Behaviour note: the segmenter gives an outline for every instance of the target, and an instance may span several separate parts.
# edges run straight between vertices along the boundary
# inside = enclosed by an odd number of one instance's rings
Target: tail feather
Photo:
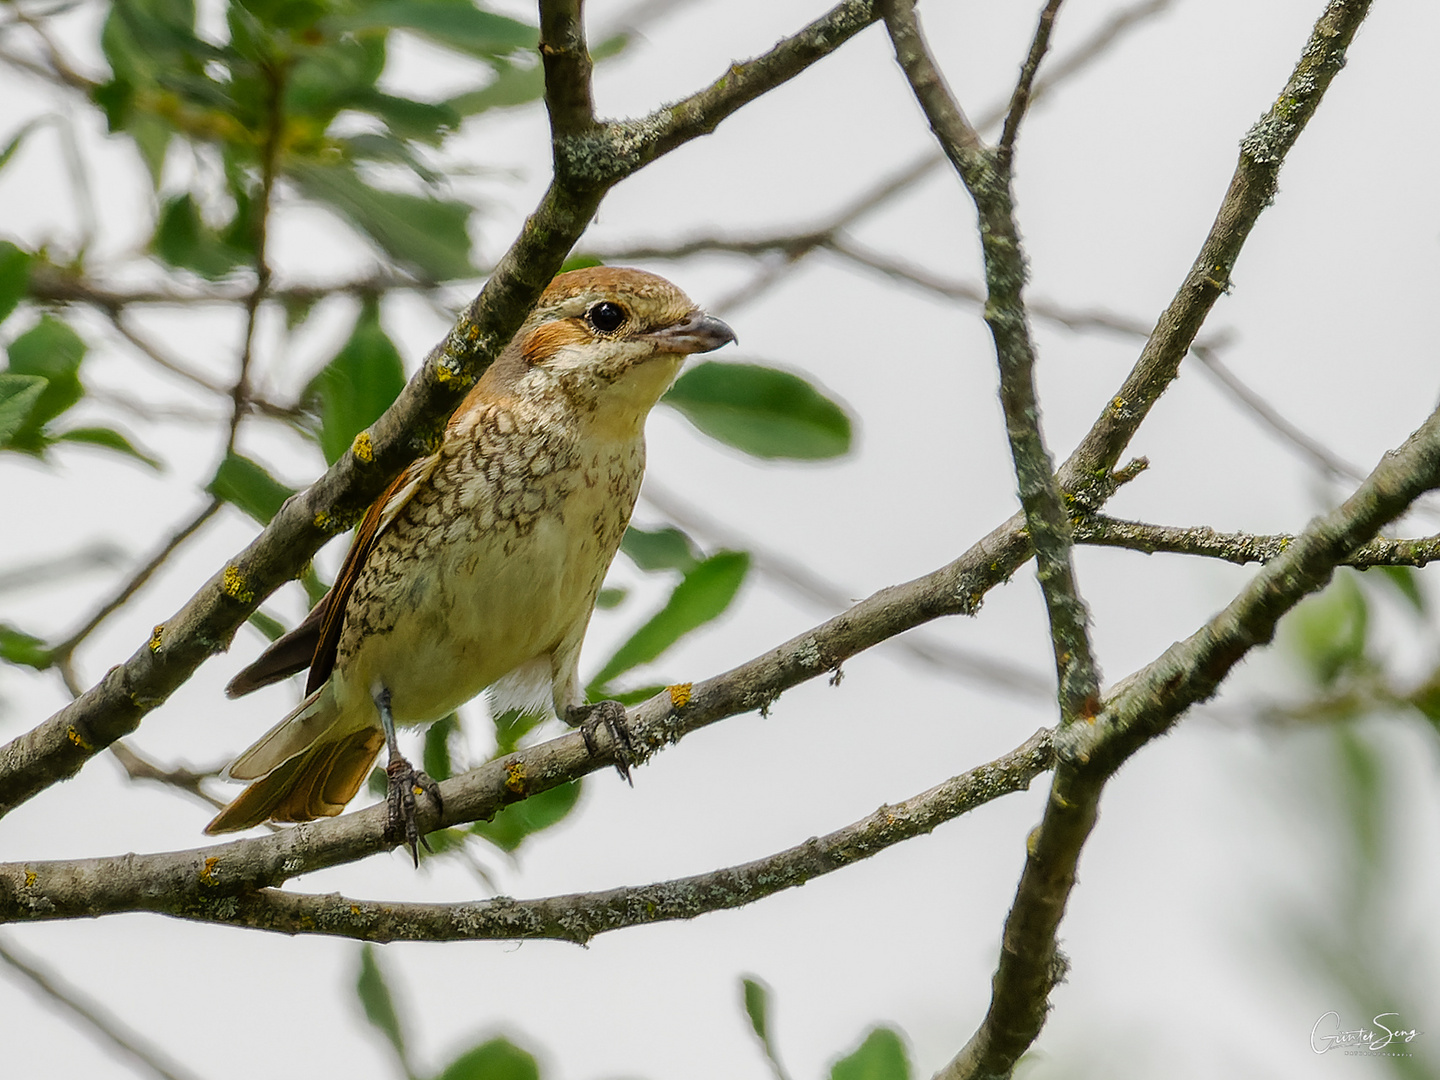
[[[328,683],[306,697],[271,729],[227,766],[221,777],[225,779],[251,781],[267,775],[317,742],[334,726],[340,716]]]
[[[339,814],[358,791],[385,739],[380,728],[365,727],[331,738],[323,737],[251,784],[207,825],[205,833],[212,834],[242,830],[267,821],[301,822]]]

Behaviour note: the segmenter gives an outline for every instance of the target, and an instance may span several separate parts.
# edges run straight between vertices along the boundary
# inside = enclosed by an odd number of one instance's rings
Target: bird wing
[[[438,460],[438,454],[413,461],[370,507],[358,530],[336,583],[297,626],[267,647],[256,660],[239,672],[226,687],[226,696],[236,698],[310,668],[307,696],[327,679],[333,667],[345,606],[351,587],[376,539],[413,494],[420,482],[430,474]]]
[[[320,622],[306,686],[307,696],[326,682],[334,667],[348,597],[378,538],[433,472],[440,459],[439,453],[412,462],[370,507],[360,525],[337,578],[328,595],[323,616]]]
[[[332,590],[325,594],[300,624],[269,645],[256,660],[239,672],[226,687],[225,694],[230,698],[237,698],[304,670],[311,665],[320,636],[321,625],[334,594]]]

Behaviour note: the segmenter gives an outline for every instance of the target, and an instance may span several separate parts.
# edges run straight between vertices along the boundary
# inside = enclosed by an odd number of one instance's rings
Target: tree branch
[[[1244,533],[1220,533],[1207,526],[1175,527],[1117,519],[1102,515],[1093,515],[1076,521],[1074,529],[1075,542],[1095,546],[1118,547],[1147,553],[1163,552],[1210,557],[1242,565],[1254,562],[1268,563],[1288,549],[1297,538],[1292,534],[1261,535]],[[1380,566],[1400,566],[1423,567],[1432,561],[1440,560],[1440,535],[1416,539],[1374,539],[1358,548],[1342,560],[1340,564],[1362,569]]]
[[[585,39],[580,0],[541,0],[539,5],[540,25],[539,48],[545,75],[545,100],[554,139],[586,134],[596,126],[591,86],[593,65]],[[557,156],[556,163],[558,175],[560,160]]]
[[[1088,614],[1073,574],[1069,516],[1054,478],[1053,464],[1039,426],[1039,405],[1033,379],[1034,351],[1022,294],[1026,276],[1025,259],[1014,214],[1010,171],[1012,147],[988,148],[980,140],[946,86],[919,29],[912,0],[888,0],[883,13],[899,62],[936,136],[977,206],[987,292],[983,317],[991,330],[1000,370],[1000,396],[1022,504],[1047,607],[1056,662],[1062,724],[1090,716],[1098,704],[1099,678],[1087,632]],[[1012,140],[1060,0],[1051,0],[1042,16],[1005,126]]]
[[[1103,479],[1116,464],[1136,430],[1178,372],[1179,366],[1216,300],[1230,288],[1229,275],[1259,215],[1275,197],[1281,165],[1344,62],[1346,50],[1369,9],[1369,0],[1331,0],[1314,28],[1298,63],[1277,100],[1243,138],[1238,162],[1217,216],[1187,276],[1151,333],[1135,367],[1078,448],[1060,468],[1062,484],[1083,508],[1092,509],[1091,497],[1104,487]]]
[[[369,941],[558,939],[583,944],[598,934],[627,927],[695,917],[705,913],[743,906],[868,858],[899,842],[933,831],[935,827],[999,797],[1028,787],[1033,778],[1051,767],[1051,732],[1043,729],[1010,753],[944,782],[901,803],[883,806],[859,822],[755,861],[694,876],[648,885],[530,900],[503,898],[464,903],[402,903],[359,900],[336,895],[294,894],[271,888],[230,893],[222,902],[173,904],[174,897],[147,889],[138,904],[133,899],[145,884],[134,876],[126,884],[129,904],[112,890],[109,900],[123,904],[108,910],[146,910],[204,921],[289,933],[316,933]],[[34,871],[52,879],[62,873],[62,864],[42,864]],[[107,910],[92,907],[86,914],[103,915]],[[64,907],[67,897],[51,897]]]
[[[1024,63],[1006,113],[1002,133],[996,148],[997,155],[1008,170],[1020,124],[1027,112],[1031,101],[1034,82],[1040,64],[1047,51],[1053,24],[1062,0],[1049,0],[1042,10],[1030,50]]]
[[[1271,640],[1280,617],[1308,594],[1325,586],[1336,566],[1365,551],[1377,530],[1404,512],[1417,496],[1440,485],[1440,413],[1439,409],[1398,449],[1386,454],[1374,471],[1339,508],[1318,518],[1259,571],[1226,608],[1185,641],[1176,643],[1155,661],[1117,686],[1094,725],[1065,736],[1063,757],[1108,776],[1141,745],[1167,730],[1187,707],[1210,697],[1228,672],[1251,649]]]
[[[305,824],[265,836],[179,853],[125,856],[60,864],[14,863],[0,865],[0,921],[85,915],[89,904],[119,911],[150,896],[172,895],[175,905],[205,906],[249,890],[276,886],[300,874],[356,860],[397,845],[385,839],[387,812],[383,803],[338,817]],[[910,627],[943,615],[969,612],[985,592],[1022,560],[1028,548],[1018,515],[954,562],[908,584],[886,588],[837,617],[726,673],[698,683],[675,686],[631,709],[626,722],[641,762],[691,732],[733,715],[769,707],[785,689],[833,671],[851,656]],[[489,763],[440,784],[445,813],[437,820],[427,803],[419,813],[421,832],[490,817],[504,806],[611,765],[612,744],[602,728],[593,753],[581,732],[572,732]],[[136,881],[139,894],[126,890]]]

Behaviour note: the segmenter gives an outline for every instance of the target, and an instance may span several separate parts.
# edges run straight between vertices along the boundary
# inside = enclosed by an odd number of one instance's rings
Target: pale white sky
[[[877,1021],[904,1030],[920,1077],[962,1046],[984,1011],[1004,918],[1044,782],[861,865],[743,910],[603,936],[586,949],[552,943],[387,946],[379,955],[394,981],[422,1070],[437,1070],[488,1031],[504,1031],[540,1055],[546,1080],[635,1077],[713,1080],[767,1075],[739,1008],[738,977],[755,973],[773,986],[777,1045],[795,1079],[819,1077]],[[1124,768],[1107,792],[1061,935],[1074,966],[1038,1045],[1033,1075],[1317,1076],[1309,1029],[1331,1008],[1359,1024],[1402,1003],[1344,1001],[1282,946],[1296,912],[1339,896],[1323,737],[1258,729],[1242,710],[1191,718]],[[761,300],[725,312],[744,346],[733,355],[800,369],[848,404],[860,422],[857,452],[838,464],[761,466],[711,444],[663,408],[650,421],[651,477],[759,543],[788,554],[860,597],[945,564],[1015,508],[988,336],[975,311],[922,296],[820,254]],[[1288,160],[1276,206],[1262,217],[1208,326],[1232,333],[1225,361],[1294,422],[1367,470],[1432,410],[1440,378],[1432,337],[1440,248],[1433,59],[1440,8],[1409,0],[1377,5],[1321,110]],[[589,779],[580,813],[491,869],[504,892],[525,897],[653,881],[751,859],[841,826],[1005,751],[1052,718],[1049,707],[1002,698],[879,649],[850,662],[838,689],[820,682],[786,693],[767,717],[740,716],[690,737],[639,771],[632,791],[607,772]],[[1129,39],[1034,113],[1020,137],[1018,195],[1036,297],[1153,320],[1189,265],[1223,195],[1240,138],[1281,87],[1321,6],[1313,0],[1189,0]],[[397,1075],[354,1001],[355,943],[260,935],[139,915],[3,931],[207,1080],[304,1073],[376,1080]],[[879,27],[618,189],[589,237],[598,246],[811,223],[926,148],[929,135]],[[1261,532],[1297,530],[1334,495],[1302,460],[1239,410],[1202,371],[1186,369],[1130,448],[1153,465],[1111,503],[1115,515]],[[121,415],[124,426],[173,464],[162,477],[83,449],[57,455],[53,468],[0,460],[0,568],[104,537],[139,559],[196,508],[219,449],[209,429]],[[0,860],[197,847],[207,812],[168,791],[134,786],[107,756],[0,821]],[[1253,571],[1168,556],[1082,549],[1077,562],[1105,675],[1117,681],[1211,616]],[[1409,1025],[1440,1035],[1438,907],[1436,745],[1408,718],[1374,723],[1394,801],[1397,850],[1410,852],[1375,949],[1409,959]],[[692,91],[823,11],[820,2],[690,3],[647,29],[646,41],[596,73],[597,104],[605,115],[639,114]],[[229,703],[220,688],[261,642],[249,630],[145,722],[133,742],[159,761],[214,764],[245,745],[294,701],[289,685]],[[451,152],[481,172],[462,187],[488,208],[477,241],[482,261],[502,251],[547,179],[547,128],[538,105],[474,125]],[[926,28],[955,91],[973,115],[1008,95],[1037,5],[925,4]],[[853,230],[863,244],[955,279],[978,279],[972,210],[957,181],[944,171]],[[1131,343],[1040,326],[1040,383],[1048,443],[1063,457],[1117,387],[1137,351]],[[250,522],[227,510],[78,655],[83,678],[98,679],[254,533]],[[656,664],[656,676],[698,680],[764,651],[824,617],[753,579],[733,613]],[[0,1025],[13,1075],[118,1076],[122,1067],[1,969]],[[940,640],[1045,671],[1049,654],[1039,593],[1028,570],[990,596],[978,618],[930,628]],[[51,128],[0,174],[0,233],[35,243],[74,227]],[[129,152],[72,107],[105,222],[97,252],[122,252],[144,237],[147,189]],[[484,886],[455,862],[415,873],[398,854],[304,878],[291,888],[413,900],[474,899]],[[278,326],[263,327],[258,374],[279,397],[298,390],[348,329],[353,310],[337,300],[281,352]],[[341,274],[368,255],[313,210],[282,214],[275,257],[286,276]],[[224,379],[240,334],[234,318],[155,312],[144,323],[173,352]],[[0,595],[0,618],[42,633],[68,631],[123,568],[60,588]],[[0,735],[9,739],[66,700],[55,680],[0,668]],[[88,380],[149,402],[185,401],[187,391],[134,360],[98,352]],[[296,485],[316,476],[319,456],[296,438],[254,423],[242,446]],[[747,279],[746,264],[721,257],[649,266],[711,304]],[[586,652],[591,671],[661,595],[623,564],[614,576],[640,589],[629,606],[597,616]],[[411,367],[445,329],[428,306],[402,297],[382,312]],[[1248,661],[1225,702],[1281,697],[1300,685],[1279,656]],[[1384,650],[1411,669],[1435,660],[1434,635],[1395,615],[1377,628]],[[51,102],[32,82],[0,72],[0,141]],[[394,78],[408,86],[452,88],[433,50],[396,49]],[[1063,53],[1113,8],[1097,0],[1075,0],[1062,11],[1054,46]],[[1383,1075],[1374,1061],[1329,1055],[1322,1067],[1345,1080]],[[297,591],[270,602],[293,617],[304,608]],[[620,6],[591,4],[597,23]]]

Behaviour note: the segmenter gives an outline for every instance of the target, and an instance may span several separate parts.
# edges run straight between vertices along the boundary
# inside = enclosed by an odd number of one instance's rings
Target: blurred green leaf
[[[356,161],[382,162],[403,165],[428,184],[438,184],[443,178],[417,156],[408,142],[389,133],[367,132],[337,140],[344,146],[349,158]]]
[[[1423,615],[1426,611],[1426,599],[1420,585],[1418,572],[1414,567],[1404,566],[1382,566],[1377,568],[1381,578],[1392,586],[1412,607],[1417,613]]]
[[[333,26],[354,31],[400,29],[409,30],[440,46],[483,59],[519,51],[536,49],[538,45],[538,28],[507,17],[481,10],[470,0],[380,0],[353,13],[334,19]]]
[[[580,269],[592,268],[604,265],[603,260],[597,256],[586,254],[572,254],[564,262],[561,269],[562,273]]]
[[[686,534],[677,528],[669,527],[650,532],[630,525],[622,540],[621,549],[639,569],[649,572],[660,570],[678,570],[686,573],[700,563],[694,544]]]
[[[386,59],[386,44],[383,35],[354,36],[337,34],[320,38],[316,44],[302,51],[286,80],[284,102],[285,112],[294,117],[306,117],[323,130],[341,109],[351,107],[366,96],[376,94],[375,85],[383,72]],[[262,107],[269,92],[269,84],[262,71],[258,71],[253,88],[247,88],[247,95],[257,98],[255,104]],[[258,114],[255,121],[263,122]]]
[[[602,610],[612,609],[620,605],[628,595],[628,590],[615,587],[605,587],[600,590],[597,596],[596,607]],[[3,441],[0,441],[0,446],[3,446]]]
[[[729,605],[739,590],[749,566],[749,555],[742,552],[720,552],[694,567],[680,580],[663,609],[636,631],[614,654],[592,681],[589,691],[591,697],[605,696],[605,686],[618,675],[657,658],[683,636],[720,615]]]
[[[271,642],[275,641],[287,631],[287,627],[279,620],[260,610],[255,610],[248,619],[249,623],[254,626]]]
[[[463,203],[377,189],[366,185],[350,167],[304,165],[291,170],[305,196],[330,206],[376,242],[393,259],[411,267],[429,280],[440,281],[472,276],[476,273],[470,259],[471,242],[467,230],[470,208]]]
[[[225,500],[263,524],[268,523],[294,491],[271,476],[262,466],[247,458],[232,452],[222,462],[206,490],[218,498]]]
[[[333,464],[351,446],[355,436],[373,423],[387,409],[406,383],[400,354],[381,326],[378,305],[371,298],[363,304],[349,339],[337,354],[306,387],[305,400],[315,406],[320,418],[319,442],[327,462]]]
[[[86,351],[86,344],[67,324],[47,313],[36,325],[11,343],[8,352],[8,372],[12,374],[38,376],[46,378],[46,386],[31,405],[25,419],[10,435],[10,447],[33,453],[41,453],[48,441],[41,431],[45,425],[79,401],[84,392],[78,372]]]
[[[0,376],[0,450],[8,445],[15,432],[21,429],[49,382],[42,376],[14,374],[3,372]]]
[[[30,264],[32,255],[8,241],[0,241],[0,323],[8,317],[28,290]]]
[[[664,684],[645,686],[623,691],[616,691],[612,688],[608,688],[605,695],[607,699],[617,701],[629,708],[651,698],[668,688]]]
[[[1348,812],[1346,817],[1352,832],[1355,851],[1364,865],[1367,878],[1377,872],[1385,849],[1385,771],[1384,764],[1376,748],[1361,735],[1354,725],[1342,725],[1336,729],[1337,747],[1343,782],[1342,791]]]
[[[530,836],[563,820],[576,807],[582,788],[582,780],[563,784],[501,808],[490,821],[478,821],[471,824],[469,830],[507,852],[513,852]]]
[[[750,977],[745,977],[741,980],[744,1007],[754,1033],[766,1046],[768,1051],[769,1043],[767,1014],[769,989],[766,984]]]
[[[167,133],[174,130],[175,116],[187,105],[193,121],[196,109],[210,109],[223,114],[229,103],[225,91],[204,72],[205,63],[224,56],[224,51],[194,35],[195,7],[189,0],[113,0],[101,34],[101,50],[112,71],[112,80],[95,88],[93,98],[104,109],[112,132],[124,131],[135,137],[153,177],[157,177]]]
[[[48,668],[51,660],[51,655],[43,640],[4,623],[0,623],[0,658],[11,663],[32,667],[41,670]]]
[[[407,1075],[412,1075],[408,1065],[403,1029],[389,988],[377,960],[373,946],[367,943],[360,949],[360,967],[356,984],[356,991],[368,1021],[385,1036],[392,1046]]]
[[[54,442],[66,441],[96,446],[116,451],[131,457],[158,471],[164,468],[160,460],[134,446],[126,436],[112,429],[101,427],[80,427],[53,435]]]
[[[762,1051],[772,1064],[777,1077],[782,1077],[786,1075],[777,1055],[769,1030],[768,1020],[769,1000],[769,987],[758,979],[746,977],[741,980],[744,1007],[754,1033],[760,1043]]]
[[[252,24],[255,29],[270,28],[292,30],[308,30],[333,6],[325,0],[237,0],[229,5],[232,9],[241,8],[252,17]]]
[[[831,1080],[910,1080],[911,1072],[907,1054],[901,1037],[892,1029],[880,1027],[871,1031],[856,1051],[835,1063],[830,1074]]]
[[[1440,731],[1440,668],[1435,668],[1429,675],[1408,697],[1408,701],[1422,713],[1430,723]]]
[[[1302,602],[1284,620],[1292,649],[1320,686],[1330,686],[1347,670],[1360,666],[1364,660],[1368,623],[1368,607],[1364,596],[1355,581],[1353,572],[1341,570],[1326,589]]]
[[[682,413],[695,427],[708,436],[751,455],[766,459],[820,460],[837,457],[849,451],[852,443],[852,424],[844,409],[797,375],[759,364],[703,362],[684,373],[662,400]]]
[[[307,566],[298,579],[305,591],[312,606],[320,601],[328,592],[331,586],[320,578],[316,572],[312,563]]]
[[[539,100],[544,94],[544,78],[542,66],[527,56],[525,63],[518,63],[496,56],[493,61],[496,77],[482,88],[457,95],[445,103],[464,116],[472,116],[493,108],[515,107]],[[619,54],[629,42],[627,35],[617,35],[591,47],[591,59],[597,63]]]
[[[453,712],[428,726],[424,736],[422,759],[422,768],[425,773],[438,782],[449,778],[454,774],[450,751],[449,740],[458,728],[458,715]]]
[[[250,262],[251,255],[247,248],[233,245],[226,238],[203,222],[198,206],[189,193],[164,201],[161,207],[151,245],[152,252],[171,266],[190,270],[208,279],[220,279]]]
[[[543,713],[538,711],[524,711],[516,709],[507,709],[492,716],[496,738],[495,757],[500,757],[515,751],[525,737],[548,717]]]
[[[502,1037],[496,1037],[472,1049],[459,1057],[441,1073],[437,1080],[539,1080],[540,1075],[537,1063],[533,1056]]]

